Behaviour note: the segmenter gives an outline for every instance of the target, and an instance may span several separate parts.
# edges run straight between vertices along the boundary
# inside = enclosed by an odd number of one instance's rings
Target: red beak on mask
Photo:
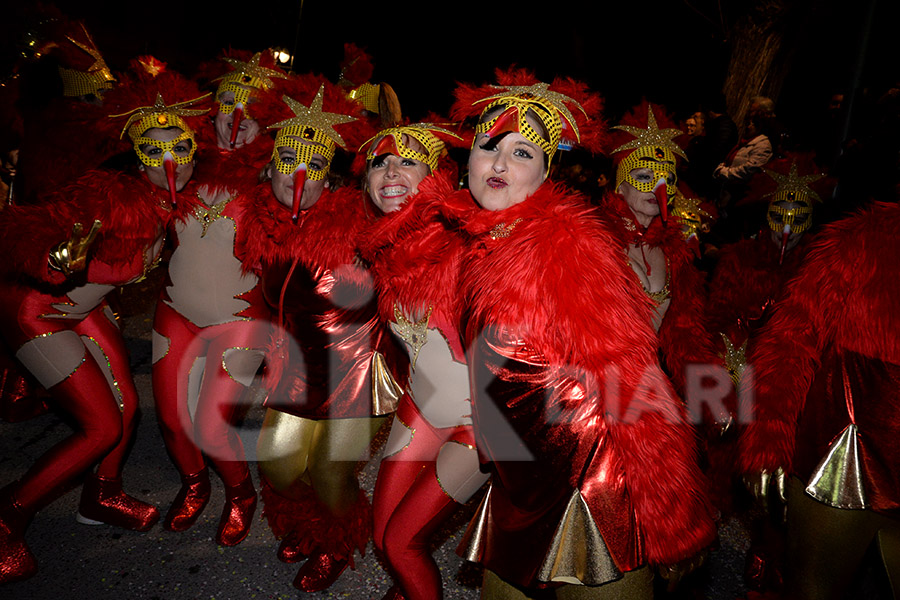
[[[791,231],[790,224],[785,224],[782,235],[781,248],[780,256],[779,265],[783,264],[783,260],[785,255],[787,245]]]
[[[163,164],[166,174],[171,204],[173,209],[176,208],[176,173],[177,165],[171,155],[168,152],[163,159]]]
[[[235,108],[233,112],[233,117],[231,133],[231,137],[229,143],[232,150],[235,146],[236,138],[240,129],[240,124],[243,118],[243,109],[239,103]]]
[[[514,107],[510,107],[499,116],[494,124],[485,134],[489,138],[497,137],[503,133],[510,132],[518,132],[518,110]]]
[[[657,200],[659,207],[660,215],[661,219],[664,224],[667,222],[668,214],[667,203],[668,205],[667,185],[665,179],[661,177],[656,184],[653,190],[653,193]]]
[[[401,156],[393,136],[388,135],[382,138],[378,143],[374,149],[373,154],[376,157],[385,154],[393,154],[396,156]]]
[[[293,176],[293,195],[291,219],[295,225],[298,221],[303,190],[305,184],[307,172],[306,164],[304,163],[299,165]]]

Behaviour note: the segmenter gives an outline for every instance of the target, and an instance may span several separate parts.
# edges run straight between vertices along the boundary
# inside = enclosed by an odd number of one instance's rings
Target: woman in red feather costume
[[[433,203],[443,219],[461,228],[471,248],[464,261],[463,294],[468,299],[464,332],[470,376],[475,434],[479,454],[492,471],[492,483],[467,533],[467,557],[486,565],[484,598],[521,598],[538,588],[559,587],[558,594],[581,593],[584,597],[612,593],[652,596],[652,576],[646,565],[672,565],[691,557],[711,542],[715,534],[695,460],[692,431],[656,361],[656,339],[650,323],[651,305],[621,255],[621,245],[583,198],[544,180],[560,140],[596,149],[605,124],[597,116],[601,100],[570,79],[541,84],[526,72],[500,73],[500,86],[460,87],[453,110],[454,119],[481,115],[469,162],[469,190],[454,191],[444,181],[422,181],[419,202]]]
[[[216,80],[221,82],[216,93],[217,110],[204,134],[210,147],[196,175],[197,196],[188,200],[183,216],[173,223],[175,248],[170,260],[166,283],[157,305],[153,329],[153,386],[157,412],[165,443],[183,483],[162,524],[167,530],[181,532],[193,525],[210,499],[210,484],[207,459],[214,465],[224,483],[226,498],[215,541],[233,547],[247,536],[258,500],[235,423],[241,415],[240,401],[260,366],[269,336],[270,315],[255,273],[244,270],[235,252],[236,238],[241,236],[249,205],[245,198],[257,184],[259,172],[272,153],[272,140],[261,131],[268,123],[278,99],[262,92],[285,75],[271,64],[271,54],[233,52],[223,58],[232,68]]]
[[[258,445],[266,517],[276,536],[283,539],[277,555],[285,562],[305,561],[293,582],[297,588],[310,593],[328,588],[352,562],[355,549],[363,552],[371,533],[371,507],[355,476],[359,461],[388,414],[393,411],[406,377],[392,378],[405,369],[404,354],[378,319],[372,279],[355,254],[358,233],[370,223],[374,211],[357,187],[333,188],[326,178],[336,147],[367,128],[351,116],[360,110],[338,87],[312,75],[293,78],[283,86],[286,119],[272,127],[279,129],[272,161],[266,171],[272,182],[256,189],[257,219],[244,244],[245,265],[260,265],[264,294],[277,316],[274,344],[267,359],[269,397]]]
[[[900,321],[896,308],[900,290],[897,258],[900,254],[900,208],[896,204],[874,203],[856,214],[821,228],[794,278],[789,281],[769,320],[751,344],[748,363],[753,366],[755,399],[752,420],[741,439],[740,465],[757,497],[766,498],[773,483],[783,499],[786,491],[788,529],[785,597],[803,599],[842,598],[871,543],[876,545],[897,597],[897,583],[900,579],[900,476],[898,385],[900,381]]]
[[[364,235],[364,255],[371,263],[378,293],[380,315],[407,348],[410,356],[410,380],[397,410],[378,475],[373,501],[375,546],[383,552],[397,583],[385,597],[394,600],[429,600],[442,598],[441,574],[430,556],[430,537],[452,513],[471,498],[489,477],[481,470],[474,444],[467,372],[460,330],[463,304],[458,282],[464,248],[461,237],[448,235],[442,223],[422,221],[415,195],[422,180],[437,170],[444,144],[440,137],[450,138],[454,134],[426,123],[385,129],[375,137],[368,151],[367,188],[371,199],[385,215]]]
[[[121,332],[103,298],[110,290],[144,276],[158,258],[176,194],[192,176],[194,151],[193,134],[197,115],[207,111],[189,108],[200,94],[188,81],[169,71],[153,76],[145,72],[129,78],[107,96],[107,107],[130,116],[125,126],[138,157],[140,175],[94,170],[37,206],[5,209],[0,222],[5,255],[11,258],[4,266],[0,329],[16,355],[76,423],[76,432],[43,455],[20,479],[0,491],[0,582],[25,578],[36,572],[36,561],[24,543],[24,529],[36,510],[97,463],[97,470],[87,475],[78,509],[81,523],[105,523],[146,532],[158,519],[157,509],[122,492],[121,470],[134,428],[138,401]]]
[[[613,230],[619,235],[628,263],[639,280],[645,293],[656,306],[653,324],[658,333],[660,350],[664,365],[678,392],[684,397],[690,380],[691,387],[696,384],[689,372],[689,365],[720,365],[704,319],[705,302],[703,274],[694,265],[694,252],[684,238],[682,223],[676,218],[668,218],[669,205],[677,194],[676,155],[685,156],[673,139],[682,132],[672,128],[663,110],[645,102],[623,118],[622,123],[613,129],[613,145],[617,170],[615,190],[604,197],[601,206]]]
[[[707,313],[711,332],[715,336],[728,338],[726,346],[737,349],[745,345],[751,334],[764,324],[770,310],[785,284],[802,264],[814,235],[809,231],[813,223],[814,201],[822,202],[822,195],[827,195],[829,183],[816,167],[808,155],[792,155],[771,162],[751,182],[746,202],[768,203],[767,222],[755,238],[743,240],[722,248],[717,264],[710,281]]]

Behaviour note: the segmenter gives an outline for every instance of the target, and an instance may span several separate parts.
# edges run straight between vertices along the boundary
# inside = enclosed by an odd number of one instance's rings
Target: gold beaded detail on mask
[[[785,225],[789,225],[792,233],[803,233],[811,227],[813,207],[812,201],[822,201],[818,194],[810,188],[809,184],[822,179],[825,174],[814,174],[801,176],[798,174],[796,162],[793,162],[787,175],[782,174],[768,169],[764,169],[767,175],[776,181],[777,187],[775,191],[762,197],[771,196],[767,216],[767,220],[770,228],[777,233],[782,233]],[[779,202],[795,203],[800,206],[791,207],[777,206]]]
[[[276,70],[259,66],[262,53],[258,52],[247,62],[232,58],[224,58],[223,60],[232,66],[235,70],[214,80],[221,81],[216,92],[216,98],[220,103],[219,112],[230,115],[239,104],[242,108],[245,118],[249,119],[248,106],[253,89],[268,89],[274,85],[271,78],[278,78],[287,79],[286,75]],[[229,91],[233,92],[235,97],[233,103],[223,103],[219,100],[221,95]]]
[[[700,203],[700,199],[695,197],[688,198],[678,189],[673,199],[673,215],[680,220],[685,238],[690,238],[697,235],[702,231],[704,218],[710,219],[711,215],[701,208]]]
[[[366,156],[366,160],[370,161],[383,154],[394,154],[400,157],[417,161],[426,164],[433,173],[436,169],[445,145],[433,132],[437,131],[461,139],[458,135],[445,129],[429,123],[418,123],[410,125],[390,128],[381,131],[362,146],[372,142]],[[411,148],[403,142],[403,134],[416,140],[426,149],[425,154]]]
[[[189,109],[190,105],[209,96],[209,94],[187,101],[167,105],[158,92],[154,105],[135,109],[125,113],[109,116],[114,118],[130,115],[123,128],[120,137],[127,131],[138,157],[146,166],[155,167],[162,166],[165,154],[170,153],[177,164],[190,164],[196,150],[194,139],[194,132],[182,117],[189,116],[196,116],[206,113],[209,109]],[[167,129],[173,127],[180,128],[184,132],[171,141],[160,141],[143,136],[145,132],[153,128]],[[187,139],[191,140],[191,148],[187,155],[178,156],[172,151],[178,144]],[[153,145],[162,150],[159,158],[152,158],[141,151],[140,146],[146,144]]]
[[[372,113],[378,114],[380,110],[379,104],[380,86],[366,82],[349,92],[348,97],[362,104],[365,109]]]
[[[100,90],[112,89],[115,79],[107,65],[97,49],[90,35],[82,23],[82,30],[89,44],[85,45],[70,37],[65,38],[70,42],[93,58],[95,62],[85,71],[70,69],[60,66],[58,70],[63,83],[63,95],[67,97],[76,97],[88,95],[99,95]]]
[[[269,127],[278,131],[272,156],[280,173],[291,175],[299,164],[308,165],[313,155],[317,152],[321,153],[330,165],[337,145],[346,146],[344,141],[333,126],[355,121],[354,117],[342,114],[323,112],[324,88],[323,83],[309,107],[285,95],[282,99],[296,115],[292,118],[284,120]],[[288,147],[296,151],[296,159],[293,164],[282,160],[279,155],[279,148]],[[322,180],[328,172],[328,165],[323,169],[318,171],[308,170],[307,179]]]
[[[574,117],[566,104],[573,104],[586,116],[583,107],[571,97],[549,90],[549,84],[541,82],[528,86],[492,86],[501,91],[497,94],[482,99],[474,103],[490,102],[481,114],[483,115],[496,106],[507,106],[497,116],[489,121],[480,123],[476,127],[476,134],[488,132],[502,116],[511,110],[517,111],[517,130],[523,137],[539,146],[548,157],[548,169],[551,160],[560,145],[563,127],[561,119],[565,119],[567,124],[576,137],[575,141],[580,141],[580,135]],[[527,121],[526,116],[530,108],[548,132],[549,140],[535,130]]]
[[[640,192],[651,192],[661,177],[667,181],[667,195],[672,198],[676,193],[677,176],[670,179],[669,174],[676,174],[675,158],[676,154],[688,160],[681,148],[674,142],[674,138],[682,134],[680,130],[672,128],[659,129],[652,108],[648,107],[648,124],[647,129],[623,125],[613,127],[633,134],[636,138],[616,149],[612,153],[629,150],[634,150],[619,163],[616,176],[615,189],[623,182],[627,182]],[[639,168],[651,168],[654,172],[654,178],[648,182],[640,182],[631,177],[631,171]]]

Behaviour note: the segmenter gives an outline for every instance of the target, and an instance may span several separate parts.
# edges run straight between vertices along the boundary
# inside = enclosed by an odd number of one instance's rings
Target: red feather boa
[[[81,222],[86,234],[95,218],[103,225],[90,249],[88,267],[88,280],[97,283],[123,284],[140,273],[144,252],[165,229],[170,214],[161,205],[168,199],[168,192],[157,188],[142,176],[101,170],[89,173],[49,198],[42,205],[7,208],[0,217],[0,252],[9,258],[2,270],[16,272],[51,283],[63,283],[64,275],[48,268],[48,254],[53,247],[71,237],[73,223]]]
[[[659,219],[654,219],[645,231],[638,223],[622,195],[617,193],[610,193],[605,196],[602,203],[602,209],[611,229],[616,232],[622,241],[620,247],[624,248],[629,243],[641,243],[662,249],[666,257],[670,271],[671,300],[658,333],[660,347],[666,367],[677,389],[684,395],[686,367],[691,364],[722,366],[722,360],[716,355],[715,348],[705,317],[705,278],[693,262],[693,252],[684,239],[677,219],[667,226]]]
[[[418,314],[433,305],[435,321],[458,327],[462,313],[462,293],[459,287],[459,276],[462,256],[465,249],[462,238],[448,231],[444,223],[425,213],[426,206],[418,202],[417,195],[409,199],[400,210],[381,217],[360,236],[361,255],[370,263],[378,292],[380,314],[386,320],[392,320],[394,303],[400,303],[409,313]],[[436,174],[420,183],[419,189],[437,188],[441,194],[453,189],[450,176]]]

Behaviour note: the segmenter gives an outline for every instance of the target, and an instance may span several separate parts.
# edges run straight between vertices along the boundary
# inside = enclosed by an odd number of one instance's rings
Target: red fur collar
[[[249,209],[247,233],[239,242],[239,250],[242,254],[246,270],[257,264],[270,265],[280,262],[289,262],[296,258],[303,264],[312,269],[322,268],[335,269],[340,266],[354,263],[356,254],[356,242],[360,232],[372,219],[372,208],[365,203],[360,190],[349,185],[336,191],[324,190],[318,201],[309,209],[301,213],[297,225],[291,222],[289,208],[279,203],[272,193],[270,183],[263,183],[249,193]]]
[[[382,217],[364,231],[360,238],[363,257],[370,263],[379,291],[379,302],[381,313],[392,318],[394,303],[401,304],[408,313],[419,314],[432,305],[440,321],[455,325],[459,322],[461,293],[458,285],[461,256],[464,250],[464,240],[455,232],[448,229],[446,222],[437,218],[426,202],[419,202],[421,193],[408,200],[401,209]],[[419,188],[428,197],[434,194],[444,195],[453,190],[449,176],[436,174],[420,183]]]

